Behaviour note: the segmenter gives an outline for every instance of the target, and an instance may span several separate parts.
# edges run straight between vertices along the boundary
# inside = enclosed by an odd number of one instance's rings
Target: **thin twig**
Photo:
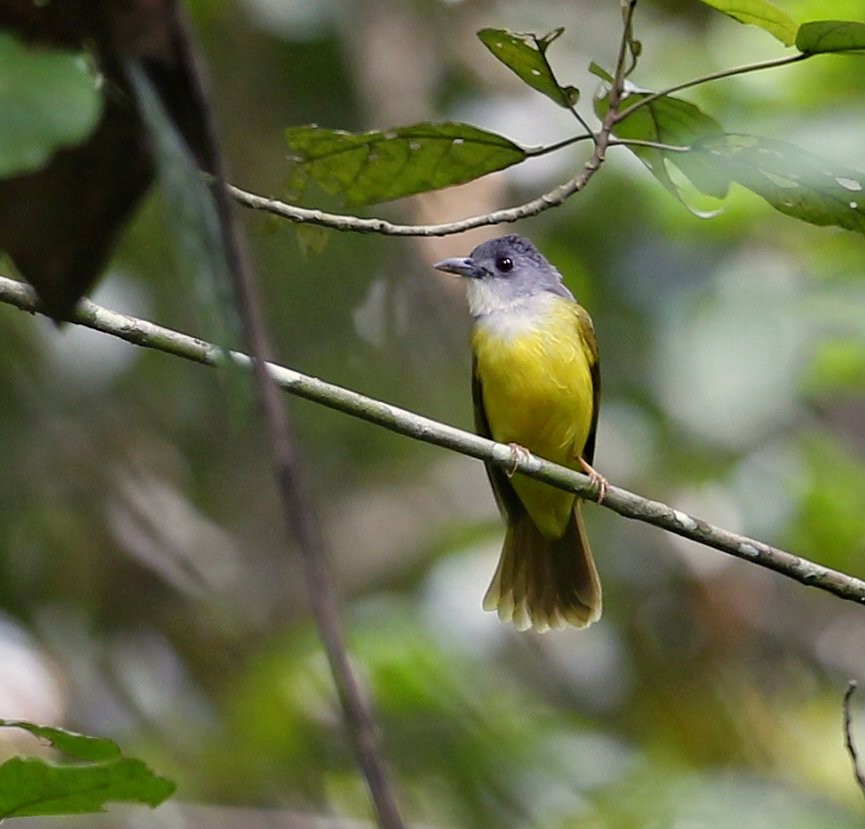
[[[351,215],[329,213],[321,210],[301,207],[248,192],[226,183],[226,190],[238,203],[251,209],[267,212],[300,224],[313,224],[344,232],[373,233],[394,236],[426,237],[452,235],[479,227],[510,223],[537,215],[561,204],[570,197],[583,189],[605,160],[606,151],[611,141],[611,134],[623,95],[626,58],[636,0],[630,0],[625,11],[625,24],[617,55],[616,71],[610,91],[609,107],[599,131],[560,142],[560,146],[591,138],[594,142],[593,153],[576,176],[536,198],[517,206],[470,217],[458,221],[429,225],[410,225],[395,223],[379,218],[363,218]],[[529,152],[530,156],[545,154],[547,148]]]
[[[793,64],[814,56],[815,53],[799,53],[794,55],[722,70],[671,86],[663,90],[646,95],[638,101],[618,113],[616,121],[622,121],[639,109],[648,105],[659,99],[683,90],[714,81],[749,73]]]
[[[178,7],[176,20],[178,48],[185,63],[202,132],[204,163],[213,178],[212,190],[219,220],[226,258],[245,339],[253,356],[251,362],[256,389],[270,443],[273,466],[289,535],[294,537],[300,551],[312,612],[323,644],[342,709],[345,725],[382,829],[404,829],[383,759],[369,699],[352,670],[343,633],[337,594],[327,563],[325,546],[312,502],[305,487],[296,433],[268,367],[270,348],[257,287],[244,243],[231,210],[221,152],[216,134],[201,61],[182,11]]]
[[[550,154],[573,144],[589,140],[596,141],[596,137],[586,124],[586,132],[566,138],[552,144],[533,147],[525,146],[521,147],[527,158],[535,158]]]
[[[347,214],[336,214],[313,208],[306,208],[245,191],[233,185],[227,185],[228,193],[242,206],[255,210],[266,212],[299,224],[310,224],[329,228],[340,232],[373,233],[391,236],[427,237],[452,235],[476,228],[511,223],[537,215],[553,207],[559,206],[571,196],[582,189],[594,171],[584,167],[579,174],[569,181],[556,187],[536,198],[520,205],[466,218],[457,221],[428,225],[413,225],[396,223],[377,217],[365,218]]]
[[[654,141],[638,139],[615,139],[609,141],[608,146],[611,147],[616,146],[637,147],[641,147],[675,153],[686,153],[692,150],[691,146],[679,145],[673,145]]]
[[[859,759],[853,736],[853,727],[851,709],[851,699],[859,684],[854,680],[850,680],[843,698],[843,725],[846,749],[850,758],[856,783],[865,797],[865,773],[860,766]]]
[[[587,476],[528,454],[515,459],[509,447],[284,367],[270,364],[267,369],[279,386],[290,393],[418,440],[450,449],[510,470],[515,468],[521,473],[589,499],[596,495],[595,486]],[[715,526],[661,502],[651,500],[611,485],[601,505],[623,516],[650,524],[781,574],[802,584],[814,587],[846,600],[865,606],[865,581],[747,537]],[[226,359],[222,351],[213,344],[131,316],[120,314],[84,299],[69,321],[115,336],[131,343],[211,366],[223,365]],[[0,301],[30,312],[41,312],[33,289],[23,283],[0,277]],[[249,357],[234,352],[231,358],[243,365],[249,365]]]

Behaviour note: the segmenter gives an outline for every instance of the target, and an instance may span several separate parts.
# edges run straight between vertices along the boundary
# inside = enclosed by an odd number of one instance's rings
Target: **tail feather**
[[[584,628],[600,618],[602,607],[602,590],[577,502],[566,531],[560,539],[545,539],[526,513],[509,524],[498,566],[483,601],[484,610],[496,610],[502,622],[512,622],[520,630],[532,628],[540,632],[569,625]]]

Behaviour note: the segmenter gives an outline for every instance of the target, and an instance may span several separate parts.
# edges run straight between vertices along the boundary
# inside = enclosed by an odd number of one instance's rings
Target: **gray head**
[[[552,294],[572,300],[573,296],[563,283],[561,275],[545,258],[528,239],[515,235],[507,235],[483,243],[474,249],[468,257],[447,259],[433,265],[437,269],[471,279],[467,293],[471,312],[475,317],[496,311],[500,311],[530,303],[532,298]]]

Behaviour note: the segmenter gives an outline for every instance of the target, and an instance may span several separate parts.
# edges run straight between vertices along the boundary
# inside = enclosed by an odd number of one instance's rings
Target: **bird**
[[[597,338],[591,318],[564,283],[562,275],[525,236],[507,235],[478,244],[468,257],[446,259],[433,265],[436,269],[465,278],[468,307],[471,315],[472,391],[476,432],[510,447],[515,458],[530,452],[555,463],[588,473],[601,501],[608,483],[593,467],[600,398],[600,373]],[[582,518],[578,496],[487,462],[486,469],[498,507],[506,523],[506,535],[495,573],[483,600],[483,610],[496,611],[501,621],[513,623],[519,630],[547,631],[571,625],[582,629],[601,618],[602,589]]]

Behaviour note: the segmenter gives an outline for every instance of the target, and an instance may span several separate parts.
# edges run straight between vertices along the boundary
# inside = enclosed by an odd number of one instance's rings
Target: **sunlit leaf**
[[[647,103],[626,117],[613,128],[618,138],[636,139],[690,148],[687,153],[635,146],[629,147],[666,189],[684,203],[680,191],[670,176],[668,165],[676,166],[701,193],[718,198],[725,196],[730,182],[736,182],[760,196],[779,211],[812,224],[836,226],[865,233],[865,173],[829,161],[785,142],[748,135],[724,133],[719,123],[688,102],[667,95]],[[624,108],[647,98],[647,93],[630,91],[624,102]],[[602,98],[595,106],[600,117],[606,113],[606,100]]]
[[[0,177],[38,169],[61,147],[78,143],[88,136],[96,124],[102,110],[102,96],[83,56],[70,52],[28,47],[0,31],[0,172]]]
[[[0,726],[22,728],[51,743],[57,748],[84,762],[60,764],[35,758],[16,757],[0,765],[0,818],[40,815],[76,814],[102,811],[108,802],[136,802],[155,807],[172,794],[175,788],[172,782],[155,774],[140,760],[122,757],[118,746],[110,741],[19,721],[0,721]]]
[[[816,53],[849,52],[860,54],[865,51],[865,23],[854,21],[837,21],[828,20],[805,23],[799,28],[795,42],[796,48],[805,53]]]
[[[812,224],[836,226],[865,233],[865,174],[813,154],[786,142],[746,135],[727,134],[706,139],[694,148],[722,173],[763,198],[779,211]]]
[[[676,148],[688,148],[707,137],[722,134],[721,125],[693,104],[670,96],[664,96],[653,100],[628,115],[614,126],[614,135],[618,138],[653,142]],[[725,197],[728,189],[728,178],[718,173],[703,155],[674,149],[669,150],[640,146],[628,147],[643,163],[667,190],[681,200],[679,189],[672,180],[666,165],[674,164],[701,193],[717,198]],[[649,97],[649,92],[629,89],[623,103],[623,110]],[[601,119],[607,114],[608,98],[604,94],[596,98],[596,112]]]
[[[704,4],[712,7],[721,12],[742,23],[757,26],[770,34],[789,47],[796,41],[798,25],[794,19],[773,4],[764,0],[701,0]]]
[[[377,131],[358,133],[307,126],[286,129],[286,136],[296,167],[293,181],[295,188],[313,180],[325,191],[342,196],[348,205],[358,205],[386,201],[466,182],[495,171],[504,169],[525,159],[526,151],[505,137],[466,124],[456,123],[420,123],[383,132]]]
[[[546,58],[546,51],[549,45],[563,33],[563,28],[557,29],[541,37],[533,34],[521,34],[502,29],[487,28],[478,32],[478,37],[497,59],[501,61],[527,84],[548,97],[556,103],[565,108],[569,108],[575,105],[579,94],[577,89],[571,86],[563,87],[558,83]]]

